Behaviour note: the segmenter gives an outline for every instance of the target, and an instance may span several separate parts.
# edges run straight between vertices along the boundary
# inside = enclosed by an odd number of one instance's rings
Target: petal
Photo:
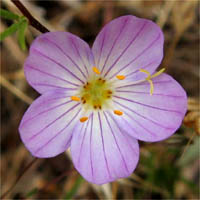
[[[71,140],[72,134],[72,130],[75,125],[79,119],[79,115],[81,111],[80,103],[75,102],[70,100],[71,92],[69,92],[58,90],[60,91],[51,91],[44,94],[34,101],[28,109],[24,115],[19,127],[19,130],[21,138],[27,148],[34,156],[39,157],[52,157],[57,155],[65,151],[69,147]]]
[[[140,140],[146,141],[153,142],[165,139],[172,135],[180,126],[187,109],[187,97],[185,92],[183,88],[170,76],[166,74],[161,74],[161,75],[153,79],[154,87],[154,92],[152,96],[150,94],[150,84],[146,81],[142,83],[135,85],[131,84],[124,86],[118,87],[114,96],[113,100],[116,108],[124,112],[124,115],[118,121],[121,127],[126,127],[130,135]]]
[[[116,19],[107,24],[98,35],[94,43],[92,50],[95,58],[95,62],[98,67],[103,75],[109,78],[113,78],[119,74],[127,76],[129,75],[134,80],[138,80],[145,77],[143,73],[138,73],[139,68],[145,68],[152,73],[157,68],[161,61],[163,56],[163,34],[161,30],[158,25],[149,20],[138,18],[134,16],[128,15]]]
[[[28,81],[31,86],[36,89],[39,93],[43,93],[47,91],[52,90],[59,88],[76,88],[85,82],[90,70],[94,64],[94,59],[88,44],[76,36],[67,32],[50,32],[41,35],[35,40],[31,46],[30,50],[30,54],[25,63],[25,74]]]
[[[90,117],[87,123],[80,124],[74,131],[70,147],[72,155],[72,159],[74,164],[76,168],[81,174],[84,178],[90,182],[97,184],[102,184],[110,182],[115,180],[119,178],[128,177],[134,170],[138,162],[139,156],[139,146],[137,140],[131,137],[120,129],[115,121],[111,118],[110,118],[108,113],[102,112],[94,112]]]

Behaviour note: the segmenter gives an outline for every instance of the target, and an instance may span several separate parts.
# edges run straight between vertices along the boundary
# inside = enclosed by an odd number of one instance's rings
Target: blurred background
[[[111,20],[119,16],[130,14],[138,17],[151,19],[161,27],[165,35],[164,58],[161,67],[165,67],[167,72],[175,78],[184,88],[188,95],[188,110],[182,125],[175,135],[164,141],[157,143],[140,143],[140,158],[139,165],[131,176],[125,179],[121,179],[115,182],[101,186],[93,185],[82,179],[74,168],[69,156],[65,153],[54,158],[44,159],[34,159],[24,146],[19,136],[18,127],[23,114],[33,100],[40,95],[27,84],[23,70],[23,63],[28,54],[28,49],[34,38],[42,33],[30,26],[26,27],[25,36],[26,48],[19,44],[17,34],[15,33],[7,37],[0,43],[1,49],[1,164],[1,195],[14,185],[12,189],[3,199],[199,199],[199,153],[200,117],[199,94],[199,30],[199,0],[160,0],[148,1],[143,0],[131,1],[117,0],[113,1],[59,0],[49,1],[25,0],[21,1],[35,18],[51,31],[68,31],[79,36],[91,45],[102,26]],[[10,0],[1,0],[1,8],[5,9],[21,16],[22,14]],[[1,32],[5,31],[14,21],[1,18]]]

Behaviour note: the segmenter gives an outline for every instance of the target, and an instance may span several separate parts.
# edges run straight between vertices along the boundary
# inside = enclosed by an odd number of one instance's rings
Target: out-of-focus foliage
[[[20,16],[17,15],[7,10],[1,9],[0,10],[0,16],[3,18],[13,20],[19,20]]]
[[[4,40],[7,37],[18,31],[18,41],[20,46],[22,50],[26,50],[25,33],[26,29],[28,25],[28,23],[27,19],[23,16],[19,16],[9,11],[2,9],[0,9],[0,16],[3,18],[11,20],[16,20],[12,25],[7,28],[7,29],[0,33],[0,41]]]
[[[24,175],[16,185],[14,189],[5,197],[9,199],[75,199],[195,199],[199,199],[199,152],[200,116],[199,93],[199,33],[199,14],[198,10],[199,4],[198,0],[172,1],[167,0],[149,1],[145,0],[131,1],[120,0],[116,1],[83,1],[79,0],[69,1],[34,1],[22,1],[34,17],[50,30],[69,31],[79,36],[91,45],[99,31],[104,24],[118,16],[130,14],[153,20],[159,24],[165,34],[165,50],[164,59],[161,65],[171,75],[184,87],[188,95],[188,111],[181,127],[173,136],[164,141],[156,143],[140,143],[140,162],[135,172],[128,179],[121,179],[115,182],[101,186],[92,185],[83,180],[73,167],[69,155],[64,153],[54,158],[46,159],[38,159]],[[14,183],[18,176],[33,159],[20,140],[18,130],[18,126],[22,116],[28,106],[38,95],[27,83],[24,76],[23,67],[24,60],[28,55],[28,51],[22,51],[19,47],[25,49],[30,46],[34,38],[41,33],[28,25],[27,21],[11,1],[2,0],[1,7],[1,75],[0,83],[2,87],[1,96],[1,195]]]

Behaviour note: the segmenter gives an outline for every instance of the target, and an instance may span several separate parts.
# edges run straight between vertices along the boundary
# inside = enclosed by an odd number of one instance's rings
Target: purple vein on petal
[[[115,98],[127,101],[137,104],[147,107],[155,109],[164,111],[168,112],[172,112],[182,115],[182,113],[178,111],[174,110],[173,110],[162,108],[157,107],[145,104],[139,102],[129,99],[117,96],[114,95],[113,97],[115,97]]]
[[[66,129],[72,122],[77,116],[80,112],[81,111],[81,107],[78,111],[73,117],[67,125],[62,129],[54,136],[50,139],[47,141],[49,142],[47,142],[36,150],[35,154],[39,152],[41,150],[53,140],[61,133],[62,133],[62,131]]]
[[[149,82],[145,81],[142,83],[135,83],[121,86],[116,87],[116,89],[125,88],[125,87],[129,87],[137,85],[149,85]],[[172,80],[168,80],[164,81],[153,81],[154,86],[156,84],[162,84],[160,83],[165,84],[172,82]]]
[[[154,60],[151,62],[140,68],[144,69],[149,68],[147,67],[153,64],[153,63],[156,64],[156,62],[159,66],[159,62],[158,64],[157,60],[158,59]],[[126,75],[124,76],[128,77],[138,72],[140,72],[140,69],[136,69],[138,70],[134,70],[133,72],[129,73]]]
[[[115,90],[115,92],[130,93],[141,94],[148,95],[149,97],[149,92],[136,91],[122,90]],[[185,96],[180,96],[170,95],[157,93],[153,93],[153,97],[154,95],[158,96],[162,96],[176,98],[182,98]]]
[[[87,68],[84,62],[82,57],[81,56],[79,51],[73,38],[72,37],[70,38],[75,49],[84,67],[86,71],[88,76],[89,76],[89,73]]]
[[[72,137],[72,135],[68,141],[67,141],[65,145],[65,146],[66,151],[69,146],[71,142]]]
[[[93,114],[92,112],[91,119],[91,124],[90,137],[90,161],[92,176],[92,180],[94,180],[94,172],[93,167],[92,154],[92,149],[91,151],[92,143],[92,139],[93,125]]]
[[[141,117],[147,120],[148,121],[149,121],[158,126],[162,128],[171,130],[175,128],[170,127],[166,127],[161,124],[158,123],[148,118],[147,117],[140,114],[134,110],[129,107],[126,106],[114,100],[115,103],[128,110]]]
[[[139,30],[127,46],[118,57],[111,66],[110,66],[105,74],[106,77],[107,75],[110,71],[115,65],[124,54],[129,48],[132,44],[134,42],[144,29],[144,28],[147,23],[147,21],[145,21]]]
[[[124,137],[127,143],[132,150],[134,153],[135,151],[136,156],[137,155],[139,154],[134,150],[136,149],[132,149],[134,148],[130,145],[128,138],[127,140],[126,134],[125,136],[124,133],[127,134],[129,134],[124,131],[123,132],[121,128],[115,119],[114,118],[113,116],[109,111],[108,114],[113,121],[116,125],[121,133]]]
[[[165,81],[153,81],[154,86],[156,84],[164,83],[164,84],[172,82],[172,80],[167,80]],[[150,84],[146,81],[147,82],[140,83],[140,85],[148,85]],[[153,79],[152,78],[152,80],[153,80]]]
[[[120,148],[116,138],[113,130],[107,117],[105,112],[103,112],[105,118],[110,129],[115,141],[117,147],[123,161],[124,166],[127,172],[129,173],[129,171],[126,163],[123,155]]]
[[[83,76],[85,79],[86,77],[85,75],[78,65],[69,55],[65,53],[65,50],[64,52],[62,48],[61,48],[55,43],[47,38],[43,38],[43,40],[47,40],[48,42],[52,44],[62,52],[69,60],[73,63]]]
[[[100,130],[101,136],[103,148],[103,152],[106,165],[107,171],[110,179],[111,177],[112,179],[111,175],[108,165],[108,161],[106,156],[105,147],[104,141],[102,128],[102,124],[99,112],[98,111],[98,115]]]
[[[119,33],[115,39],[109,52],[104,63],[103,67],[101,71],[102,74],[105,67],[109,57],[110,57],[110,55],[116,43],[124,29],[127,23],[128,19],[126,19],[125,18],[124,23]]]
[[[50,111],[57,108],[67,104],[70,102],[73,102],[71,100],[66,102],[65,102],[52,107],[45,110],[39,113],[38,113],[34,116],[30,118],[29,118],[23,122],[23,124],[19,127],[21,128],[29,121],[35,118],[36,117],[38,117],[40,115]],[[53,100],[58,99],[62,99],[60,98],[56,98]],[[49,102],[50,101],[46,102],[49,103]],[[41,103],[44,104],[44,102]]]
[[[84,142],[87,130],[89,122],[89,120],[87,120],[87,123],[84,131],[82,140],[79,154],[78,161],[78,166],[80,166],[80,162],[81,154],[83,146],[83,142]],[[83,122],[82,124],[82,127],[81,130],[85,124]]]
[[[129,114],[126,112],[124,112],[130,119],[136,122],[136,124],[137,124],[149,133],[154,136],[155,136],[155,133],[154,133],[149,130],[145,128],[146,127],[142,125]],[[137,134],[139,135],[138,132]],[[125,121],[126,121],[126,120],[125,119]],[[127,123],[128,123],[128,122],[127,121]],[[135,130],[135,132],[136,132],[136,131]]]
[[[138,135],[140,134],[135,130],[137,129],[135,129],[132,127],[133,131]],[[121,119],[123,120],[128,124],[127,120],[125,118]],[[123,113],[127,115],[127,113],[125,112]],[[135,121],[135,120],[134,119],[134,121]],[[124,130],[125,130],[125,129],[124,128]]]
[[[58,120],[60,119],[68,113],[79,105],[81,104],[79,103],[76,104],[61,115],[51,122],[41,130],[34,135],[28,139],[28,143],[29,142],[44,131],[44,130],[52,125]]]
[[[63,65],[60,63],[59,63],[55,60],[44,54],[38,50],[34,48],[33,50],[33,47],[31,50],[36,52],[34,53],[37,53],[47,59],[56,64],[60,67],[66,71],[72,76],[78,80],[82,83],[84,83],[84,81],[83,81],[79,78],[73,73],[69,70]]]
[[[127,64],[119,70],[117,71],[119,72],[117,72],[108,79],[111,79],[121,72],[121,71],[125,69],[131,64],[134,62],[142,55],[156,43],[160,37],[160,33],[159,33],[155,40],[150,43],[150,45],[149,45],[140,53],[132,60]]]
[[[71,90],[78,90],[75,88],[69,88],[58,86],[53,85],[44,83],[32,83],[32,85],[36,86],[40,86],[51,87],[60,89]]]
[[[65,79],[63,79],[59,77],[46,72],[32,66],[28,65],[25,66],[39,72],[51,77],[52,77],[65,82],[69,84],[73,85],[77,87],[81,86],[80,85],[73,83]]]
[[[94,64],[94,60],[93,60],[94,58],[93,58],[93,54],[92,55],[87,51],[87,49],[85,49],[86,55],[87,56],[87,61],[88,61],[89,68],[91,66],[91,61],[92,61],[92,64],[94,66],[95,64]],[[91,60],[91,57],[92,57],[92,60]],[[86,47],[85,47],[86,48]],[[89,72],[88,73],[89,73]]]
[[[103,33],[103,37],[101,46],[100,50],[100,54],[97,62],[97,68],[99,65],[100,59],[101,57],[104,44],[106,32],[107,32],[107,31],[106,27]]]

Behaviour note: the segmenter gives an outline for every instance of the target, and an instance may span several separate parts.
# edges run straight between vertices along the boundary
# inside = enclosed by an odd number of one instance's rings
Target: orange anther
[[[71,100],[76,101],[80,101],[80,98],[75,96],[71,96]]]
[[[123,115],[123,112],[122,112],[118,110],[114,110],[114,114],[119,115],[119,116]]]
[[[124,80],[126,77],[123,75],[117,75],[116,78],[120,80]]]
[[[100,74],[100,71],[97,69],[99,68],[93,67],[93,71],[97,74]]]
[[[88,120],[88,117],[82,117],[81,119],[80,117],[80,122],[84,122]]]

